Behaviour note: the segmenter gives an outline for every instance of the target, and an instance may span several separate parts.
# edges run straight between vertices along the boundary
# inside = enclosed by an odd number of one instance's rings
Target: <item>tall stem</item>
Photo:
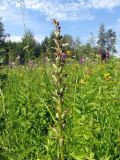
[[[64,142],[63,129],[62,115],[62,112],[60,112],[59,119],[60,124],[59,129],[59,141],[60,155],[60,159],[63,160],[64,160]],[[63,108],[61,106],[60,104],[60,108]]]
[[[63,68],[65,63],[65,59],[63,57],[62,45],[61,40],[62,36],[60,34],[60,28],[59,23],[56,19],[53,20],[55,28],[55,33],[54,31],[55,36],[54,40],[56,47],[56,51],[55,55],[56,55],[55,63],[53,63],[53,75],[52,75],[54,83],[55,88],[55,92],[54,99],[56,103],[56,114],[58,115],[57,117],[57,121],[58,125],[56,127],[58,134],[58,138],[59,152],[59,156],[58,154],[59,160],[64,160],[64,115],[65,113],[63,109],[64,89],[65,91],[64,77],[65,79],[63,72]]]

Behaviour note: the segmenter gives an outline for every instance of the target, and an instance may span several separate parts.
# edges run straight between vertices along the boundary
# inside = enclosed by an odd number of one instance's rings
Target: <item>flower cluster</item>
[[[60,27],[59,22],[59,21],[55,19],[53,19],[53,23],[55,28],[54,35],[54,42],[56,46],[55,49],[55,54],[56,58],[55,59],[55,63],[52,63],[52,67],[53,71],[52,77],[54,85],[55,91],[54,89],[53,96],[53,100],[55,103],[55,107],[56,117],[55,117],[57,121],[56,120],[57,125],[55,125],[54,129],[53,127],[53,131],[55,131],[57,139],[58,139],[59,151],[59,159],[64,160],[64,134],[65,122],[66,110],[65,112],[63,107],[64,99],[64,93],[66,86],[66,78],[67,74],[63,71],[65,63],[65,58],[66,60],[67,56],[62,47],[61,25]]]

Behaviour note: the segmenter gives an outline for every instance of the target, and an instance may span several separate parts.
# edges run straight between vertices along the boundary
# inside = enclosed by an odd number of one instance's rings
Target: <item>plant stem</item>
[[[5,105],[4,96],[1,89],[0,90],[0,94],[2,98],[3,108],[3,113],[5,116]]]
[[[62,115],[62,109],[61,111],[62,107],[61,109],[61,103],[59,107],[60,107],[59,121],[60,122],[59,131],[59,141],[60,155],[60,160],[64,160],[64,142],[63,139],[64,141],[63,132],[63,128]]]

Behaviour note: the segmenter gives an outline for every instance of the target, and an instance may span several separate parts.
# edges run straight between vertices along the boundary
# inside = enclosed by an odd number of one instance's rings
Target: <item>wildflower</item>
[[[71,55],[71,51],[67,51],[66,53],[69,57]]]
[[[52,66],[54,70],[57,70],[58,69],[56,65],[57,64],[52,63]]]
[[[55,75],[52,75],[53,80],[56,84],[57,83],[57,79]]]
[[[54,33],[56,37],[56,38],[60,37],[60,31],[58,30],[57,29]]]
[[[103,77],[106,77],[111,76],[109,75],[111,74],[107,73],[103,75],[105,76]]]
[[[55,53],[56,59],[55,57],[55,62],[56,63],[52,64],[53,69],[53,73],[52,77],[54,86],[55,87],[55,91],[53,92],[53,96],[52,98],[55,104],[56,117],[54,118],[58,118],[57,119],[55,123],[55,127],[54,130],[55,132],[58,131],[57,138],[59,146],[59,155],[60,159],[64,159],[64,140],[63,142],[64,136],[64,130],[65,125],[63,117],[63,106],[62,106],[64,102],[64,91],[66,87],[66,83],[65,82],[66,78],[66,74],[63,71],[64,66],[65,64],[65,60],[67,56],[66,53],[65,54],[62,47],[62,43],[61,38],[62,40],[61,31],[60,32],[61,28],[59,25],[59,22],[55,19],[53,19],[53,21],[55,28],[54,35],[54,39],[53,39],[56,46],[55,49]],[[56,71],[57,68],[57,73]]]
[[[104,74],[104,79],[106,80],[110,80],[111,78],[110,74],[109,73],[105,73],[107,74]]]
[[[80,79],[79,83],[82,85],[86,84],[84,83],[86,82],[82,79]]]
[[[109,59],[110,57],[110,53],[109,48],[107,48],[106,53],[106,58]]]
[[[82,57],[80,57],[80,64],[83,64],[84,62],[84,58]]]
[[[62,58],[64,61],[67,57],[68,56],[64,53],[66,52],[62,52]]]

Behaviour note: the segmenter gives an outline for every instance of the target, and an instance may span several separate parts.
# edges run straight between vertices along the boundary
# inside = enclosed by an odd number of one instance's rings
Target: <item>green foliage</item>
[[[113,53],[117,52],[116,51],[115,47],[116,41],[116,33],[112,31],[114,30],[110,29],[107,31],[105,31],[105,27],[104,24],[101,24],[100,28],[99,29],[98,41],[97,42],[100,48],[101,47],[103,50],[105,47],[109,48],[109,50]]]
[[[22,50],[23,48],[22,52],[24,53],[25,62],[26,64],[29,60],[34,58],[35,56],[35,49],[37,49],[37,43],[34,38],[33,33],[29,30],[27,30],[24,35],[22,39]]]
[[[52,103],[51,102],[49,95],[50,90],[47,88],[46,90],[46,84],[49,83],[44,81],[46,81],[46,77],[44,73],[45,72],[43,67],[39,68],[35,70],[31,70],[27,68],[21,67],[23,68],[18,68],[10,71],[8,74],[8,82],[2,93],[3,93],[5,100],[4,99],[5,105],[4,103],[5,109],[5,113],[3,112],[2,101],[0,101],[1,110],[0,114],[4,124],[3,125],[1,139],[2,145],[1,147],[5,154],[7,158],[12,157],[17,157],[19,153],[21,153],[31,147],[36,146],[37,150],[42,153],[42,151],[44,147],[46,136],[48,133],[48,129],[49,123],[51,123],[50,117],[48,112],[44,105],[42,104],[41,99],[42,99],[48,104]],[[35,158],[37,155],[33,153],[30,153],[31,156]],[[44,97],[48,97],[47,99]],[[28,158],[29,160],[29,155]]]
[[[4,25],[1,20],[2,18],[0,16],[0,48],[3,44],[5,39],[5,34],[4,31],[5,33]]]
[[[120,118],[120,77],[119,72],[120,64],[120,60],[113,57],[108,60],[106,64],[100,63],[99,59],[95,58],[89,56],[85,63],[81,65],[76,61],[70,58],[66,59],[66,64],[64,67],[64,59],[59,60],[59,55],[62,54],[62,48],[60,40],[60,31],[59,24],[56,20],[55,24],[57,27],[55,32],[57,39],[55,42],[57,47],[56,51],[58,55],[56,58],[56,63],[51,66],[48,61],[42,65],[37,64],[32,68],[25,66],[16,66],[12,69],[5,67],[0,69],[0,160],[56,160],[60,158],[60,151],[62,159],[69,160],[120,160],[120,126],[119,122]],[[23,54],[27,54],[26,62],[28,62],[29,58],[33,58],[35,42],[34,38],[31,32],[27,32],[23,39],[23,43],[8,43],[5,45],[10,45],[11,53],[16,60],[15,47],[18,51],[22,49]],[[69,43],[65,50],[70,50],[69,53],[78,51],[77,57],[84,55],[88,56],[90,52],[96,52],[96,49],[89,44],[80,46],[80,41],[74,44],[71,36],[63,37],[65,43]],[[46,38],[41,45],[41,49],[45,56],[48,54],[51,58],[51,54],[55,48],[53,41],[53,34],[51,34],[51,38]],[[108,37],[109,38],[112,31],[109,31]],[[53,71],[52,75],[53,81],[51,79],[51,70]],[[104,27],[101,28],[102,32],[104,33]],[[102,41],[101,45],[105,45]],[[115,40],[110,43],[113,44]],[[104,34],[102,34],[103,38],[104,38]]]
[[[71,64],[67,62],[65,69],[69,76],[67,78],[67,87],[65,93],[64,108],[67,113],[65,120],[66,122],[65,135],[65,158],[71,160],[90,160],[94,159],[96,160],[100,159],[105,160],[119,160],[120,154],[120,134],[119,136],[120,126],[119,122],[120,118],[120,95],[119,97],[120,89],[120,79],[119,70],[120,60],[113,58],[105,64],[99,63],[99,61],[90,61],[84,65],[80,65],[75,62]],[[57,155],[56,151],[57,147],[57,142],[53,136],[54,130],[51,130],[50,126],[54,126],[54,116],[52,119],[51,114],[55,115],[54,110],[50,113],[50,109],[54,109],[52,99],[52,95],[51,90],[53,90],[53,86],[50,80],[51,74],[51,68],[49,63],[47,63],[45,68],[41,66],[31,69],[23,66],[8,70],[7,68],[3,69],[2,73],[8,76],[5,84],[0,93],[0,160],[15,160],[21,157],[25,160],[35,160],[39,159],[46,160],[54,160]]]
[[[71,97],[68,104],[71,106],[74,118],[73,120],[72,137],[71,152],[75,157],[79,157],[83,156],[84,157],[79,159],[90,159],[90,154],[93,154],[94,159],[104,159],[108,157],[110,159],[119,159],[119,128],[120,130],[119,119],[120,115],[119,108],[120,103],[119,99],[119,95],[120,87],[118,87],[119,81],[119,76],[116,70],[118,68],[119,62],[113,62],[106,64],[108,65],[102,64],[88,64],[91,66],[86,67],[81,71],[79,67],[75,68],[77,75],[75,78],[73,90],[71,86],[68,92],[75,94],[69,96]],[[110,73],[110,77],[105,77],[105,73]],[[80,79],[84,79],[85,83],[81,83]],[[116,68],[111,68],[114,66]],[[72,80],[73,73],[71,78]]]
[[[29,148],[22,153],[23,154],[18,155],[18,160],[23,160],[23,158],[25,158],[29,153],[35,149],[35,147],[30,147],[32,148]]]
[[[103,48],[105,47],[105,40],[106,38],[105,33],[105,29],[104,24],[101,24],[101,25],[99,29],[98,42],[97,42],[100,47]]]

